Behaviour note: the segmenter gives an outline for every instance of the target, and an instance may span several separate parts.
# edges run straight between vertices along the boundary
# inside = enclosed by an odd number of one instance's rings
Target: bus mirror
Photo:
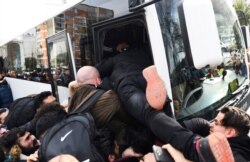
[[[214,66],[221,64],[223,59],[222,56],[218,31],[216,24],[216,20],[212,4],[210,0],[201,0],[197,1],[189,0],[184,0],[182,7],[178,8],[183,12],[184,21],[186,25],[181,25],[185,30],[187,38],[186,39],[185,45],[190,52],[195,68],[199,69],[207,65]]]
[[[249,26],[242,26],[241,28],[243,35],[246,48],[250,48],[250,36],[249,33],[250,35],[249,30]]]

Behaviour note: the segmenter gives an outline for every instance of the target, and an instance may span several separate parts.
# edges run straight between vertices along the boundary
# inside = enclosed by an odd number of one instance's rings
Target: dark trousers
[[[184,155],[187,158],[194,161],[199,161],[195,147],[194,143],[197,135],[188,130],[184,128],[174,119],[168,116],[162,111],[157,111],[151,108],[150,107],[147,102],[144,91],[146,86],[146,83],[143,77],[139,75],[140,76],[132,76],[122,80],[117,89],[117,93],[121,100],[126,111],[142,123],[150,128],[150,129],[155,135],[157,137],[164,142],[171,144],[175,148],[181,151]]]

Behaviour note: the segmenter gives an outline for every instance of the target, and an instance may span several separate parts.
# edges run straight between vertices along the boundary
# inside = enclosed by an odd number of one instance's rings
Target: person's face
[[[49,95],[51,96],[46,97],[43,101],[44,104],[51,103],[57,100],[56,99],[53,95]]]
[[[39,142],[34,135],[33,135],[28,132],[24,132],[26,133],[22,136],[18,138],[18,142],[20,145],[21,146],[26,149],[38,148],[39,146]]]
[[[6,111],[0,114],[0,124],[3,124],[9,112],[9,110]]]
[[[7,126],[2,124],[0,126],[0,137],[1,137],[5,134],[6,134],[8,130],[7,131]]]
[[[124,42],[123,42],[121,43],[119,43],[116,47],[116,51],[121,52],[119,53],[124,52],[122,51],[130,46],[126,43]]]
[[[65,74],[68,75],[70,75],[70,70],[66,69],[68,70],[65,70]]]
[[[223,126],[221,122],[225,115],[226,114],[224,114],[220,112],[219,112],[217,116],[216,116],[214,120],[210,125],[210,133],[217,132],[221,133],[226,135],[227,131],[227,127]]]

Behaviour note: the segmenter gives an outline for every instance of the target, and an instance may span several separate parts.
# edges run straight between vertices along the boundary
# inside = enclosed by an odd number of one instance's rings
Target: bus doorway
[[[98,64],[102,59],[106,59],[110,57],[112,57],[117,54],[116,47],[116,45],[122,42],[127,42],[125,43],[129,44],[130,48],[145,48],[148,52],[150,56],[152,62],[153,62],[151,49],[147,31],[147,27],[145,21],[143,12],[140,13],[132,14],[124,16],[125,17],[120,17],[104,22],[98,23],[93,25],[93,38],[94,42],[95,64]]]

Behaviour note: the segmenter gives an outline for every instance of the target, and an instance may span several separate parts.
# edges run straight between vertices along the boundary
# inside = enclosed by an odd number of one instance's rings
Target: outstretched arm
[[[184,157],[183,153],[182,153],[178,150],[173,147],[169,144],[166,144],[161,147],[166,150],[167,150],[174,160],[176,162],[192,162],[188,160]]]

